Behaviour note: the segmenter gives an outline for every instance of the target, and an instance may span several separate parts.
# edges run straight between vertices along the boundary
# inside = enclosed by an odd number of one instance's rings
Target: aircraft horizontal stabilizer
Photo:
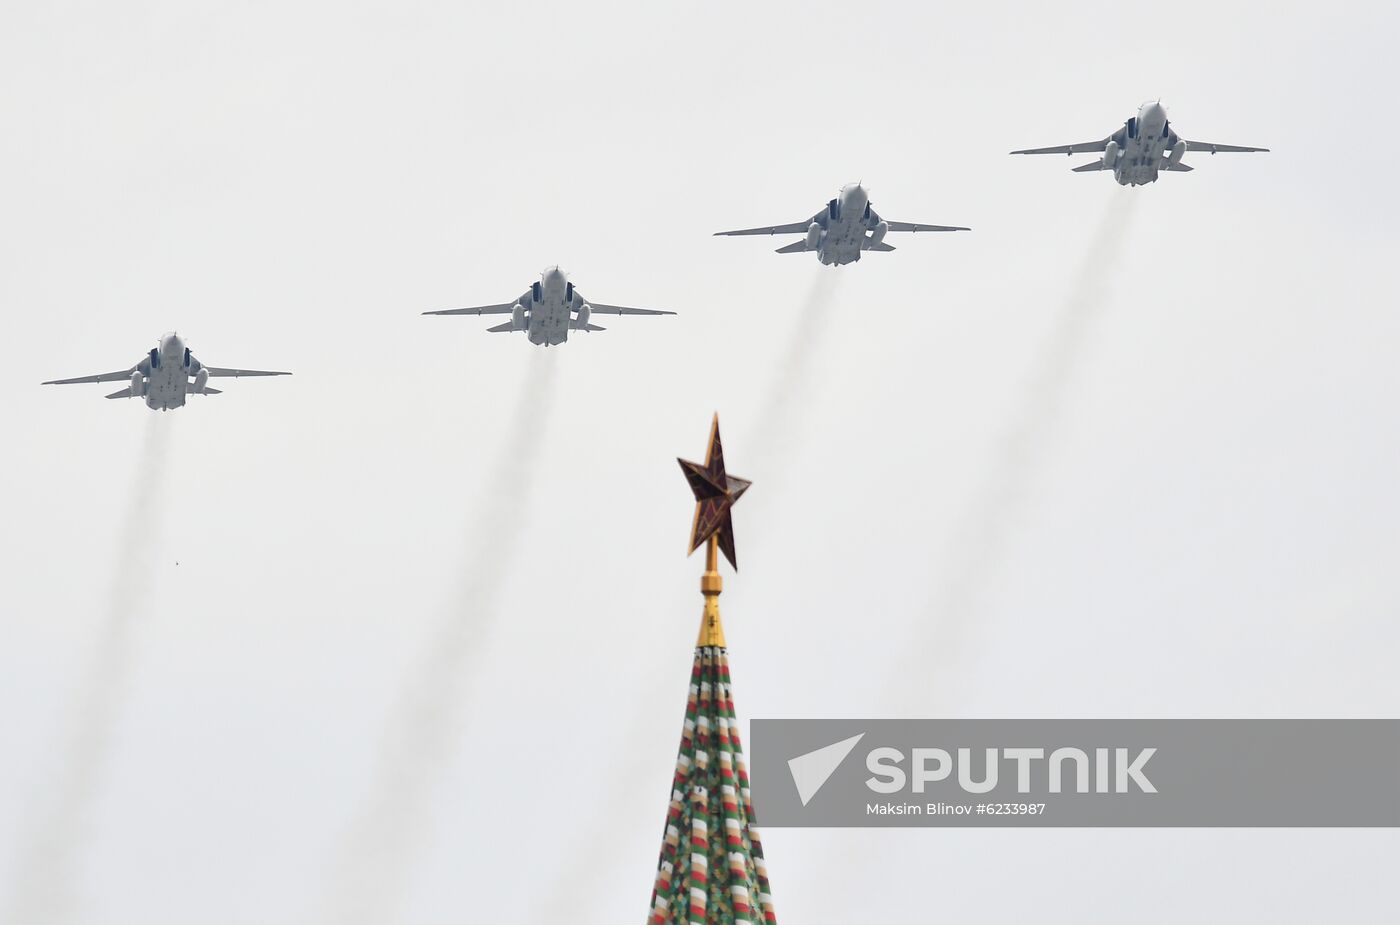
[[[1072,168],[1072,172],[1079,172],[1100,171],[1105,169],[1102,158],[1100,160],[1074,168]]]
[[[861,249],[880,252],[887,252],[896,250],[895,246],[883,241],[876,243],[871,243],[867,237]]]
[[[806,243],[806,239],[804,238],[783,247],[776,249],[776,253],[784,254],[791,253],[802,253],[807,251]]]
[[[487,328],[487,331],[492,333],[509,332],[515,329],[513,320]]]
[[[105,396],[108,399],[127,398],[132,397],[132,390],[128,387]]]
[[[193,394],[214,395],[223,394],[221,390],[206,386],[201,392]]]
[[[1178,172],[1188,172],[1194,169],[1190,166],[1181,162],[1173,163],[1169,162],[1165,164],[1163,169],[1167,171]]]
[[[605,327],[588,323],[581,329],[587,332],[591,332],[606,331]]]

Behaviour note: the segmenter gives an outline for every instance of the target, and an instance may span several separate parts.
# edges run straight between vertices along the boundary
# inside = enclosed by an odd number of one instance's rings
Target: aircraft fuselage
[[[1114,162],[1108,163],[1108,151],[1105,155],[1105,169],[1112,169],[1116,180],[1122,186],[1137,186],[1156,182],[1162,169],[1166,167],[1173,148],[1177,141],[1169,125],[1164,107],[1158,102],[1149,102],[1140,107],[1138,114],[1111,137],[1110,146],[1116,148]]]
[[[185,365],[186,349],[184,342],[178,335],[172,333],[162,337],[159,346],[137,368],[143,375],[139,388],[133,388],[132,395],[143,397],[148,407],[154,410],[169,410],[184,406],[190,390],[191,369]],[[133,374],[133,385],[137,382]]]
[[[544,271],[539,282],[531,291],[529,305],[526,311],[527,335],[530,342],[537,345],[559,345],[567,341],[572,319],[572,288],[568,284],[567,275],[557,267]]]
[[[822,230],[815,249],[819,260],[823,265],[839,266],[857,262],[866,246],[869,196],[861,184],[853,184],[842,189],[838,198],[831,201],[824,216],[826,224]]]

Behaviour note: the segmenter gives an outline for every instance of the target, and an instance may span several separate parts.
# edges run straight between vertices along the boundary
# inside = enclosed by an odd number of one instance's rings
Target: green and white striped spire
[[[716,541],[711,537],[706,573],[701,582],[706,601],[700,640],[695,651],[686,715],[647,925],[774,925],[776,920],[759,832],[755,823],[739,728],[732,699],[728,661],[718,611],[720,584],[715,558]]]

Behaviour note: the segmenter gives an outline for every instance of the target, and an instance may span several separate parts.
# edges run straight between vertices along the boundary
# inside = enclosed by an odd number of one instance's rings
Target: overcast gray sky
[[[1392,3],[751,4],[35,3],[0,7],[0,337],[4,341],[0,543],[0,910],[36,920],[57,889],[69,923],[303,923],[373,893],[390,921],[639,921],[646,915],[699,612],[698,561],[683,558],[692,500],[672,457],[702,455],[710,413],[720,411],[731,470],[756,482],[735,514],[741,569],[723,598],[741,716],[1397,716],[1400,641],[1397,206]],[[1396,831],[771,831],[764,834],[779,919],[807,923],[979,917],[992,921],[1370,920],[1392,914]],[[1129,191],[1062,158],[1008,158],[1009,149],[1100,138],[1159,95],[1185,137],[1273,148],[1271,154],[1192,156],[1197,171]],[[918,236],[845,269],[770,252],[781,241],[710,238],[719,229],[800,220],[857,178],[886,218],[973,226],[971,234]],[[510,300],[554,262],[596,300],[674,310],[677,318],[622,318],[547,355],[475,318],[419,318],[423,310]],[[123,368],[175,327],[207,364],[295,370],[288,380],[241,380],[164,418],[91,387],[39,388],[40,380]],[[395,773],[386,726],[430,686],[431,654],[466,641],[440,712],[423,720],[438,745],[410,795],[381,792]],[[363,877],[366,819],[400,816],[417,819]],[[549,412],[538,432],[522,431],[521,405]]]

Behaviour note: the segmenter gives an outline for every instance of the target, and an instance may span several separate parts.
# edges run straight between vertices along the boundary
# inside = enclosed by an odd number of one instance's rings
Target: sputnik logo
[[[866,733],[856,735],[788,760],[788,766],[803,806],[807,806],[848,756]]]

